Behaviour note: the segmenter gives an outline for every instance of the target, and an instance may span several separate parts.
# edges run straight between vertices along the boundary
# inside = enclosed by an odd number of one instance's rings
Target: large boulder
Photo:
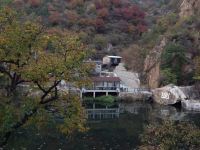
[[[160,104],[167,105],[172,105],[177,103],[183,100],[188,99],[188,98],[184,93],[179,87],[172,84],[166,86],[165,87],[159,88],[153,90],[153,97],[154,101]]]

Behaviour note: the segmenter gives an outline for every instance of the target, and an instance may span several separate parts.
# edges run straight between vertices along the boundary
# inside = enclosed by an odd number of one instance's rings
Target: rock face
[[[164,87],[155,89],[154,91],[153,89],[153,97],[154,101],[160,104],[166,105],[170,105],[175,104],[183,100],[187,99],[187,97],[185,93],[178,87],[172,84],[168,85]]]
[[[194,111],[200,111],[200,100],[183,100],[181,103],[183,108],[187,110]]]
[[[183,1],[180,7],[180,17],[186,17],[191,16],[195,14],[200,14],[200,9],[199,11],[200,5],[200,0],[183,0]]]
[[[152,52],[146,57],[144,65],[144,71],[146,72],[147,76],[147,81],[150,88],[153,89],[158,87],[160,82],[160,63],[161,55],[168,40],[165,38],[163,38],[160,43],[159,45],[155,46]]]

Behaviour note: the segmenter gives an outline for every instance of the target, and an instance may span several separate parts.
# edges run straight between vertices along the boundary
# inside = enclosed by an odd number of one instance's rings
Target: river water
[[[78,134],[77,133],[75,137],[67,138],[59,134],[55,131],[51,130],[45,130],[42,132],[38,133],[34,128],[22,129],[18,131],[12,136],[8,142],[6,149],[13,149],[18,150],[24,149],[31,150],[35,150],[39,149],[44,150],[132,150],[136,148],[139,144],[139,138],[144,129],[147,124],[158,122],[165,119],[178,120],[183,120],[193,122],[198,126],[200,126],[200,113],[187,111],[171,106],[163,106],[141,102],[135,102],[133,103],[116,105],[115,107],[108,107],[103,109],[95,106],[97,108],[90,107],[88,110],[88,124],[89,130],[84,133]]]

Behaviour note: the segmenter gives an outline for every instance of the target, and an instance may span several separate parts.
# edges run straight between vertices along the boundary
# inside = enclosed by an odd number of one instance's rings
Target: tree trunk
[[[20,79],[20,76],[15,73],[14,74],[13,76],[10,76],[10,83],[6,88],[7,92],[7,96],[11,96],[16,90],[17,86],[22,83],[26,81]]]

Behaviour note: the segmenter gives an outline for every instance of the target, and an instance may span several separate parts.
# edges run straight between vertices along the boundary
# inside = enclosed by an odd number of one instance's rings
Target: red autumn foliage
[[[130,8],[125,8],[127,7],[121,9],[121,13],[124,18],[128,20],[131,19],[132,19],[133,15],[133,10]]]
[[[114,16],[117,17],[121,17],[122,16],[121,13],[121,8],[114,8],[113,13],[114,11]]]
[[[97,18],[95,21],[95,25],[96,29],[100,29],[104,27],[105,24],[103,19]]]
[[[33,7],[37,7],[41,4],[41,0],[29,0],[28,3]]]
[[[48,3],[47,7],[49,12],[52,11],[56,11],[56,8],[50,3]]]
[[[48,19],[49,19],[50,23],[54,24],[58,24],[61,23],[62,19],[61,14],[60,13],[56,11],[52,11]]]
[[[142,24],[138,24],[137,27],[138,32],[141,33],[148,31],[147,30],[147,26]]]
[[[141,11],[139,7],[135,5],[130,5],[132,6],[124,6],[121,8],[114,8],[113,13],[114,11],[114,16],[119,17],[120,17],[126,20],[137,19],[144,19],[145,15],[145,14],[142,10]]]
[[[110,4],[110,0],[96,0],[95,3],[96,9],[101,9],[107,7],[105,8],[109,7],[111,3]]]
[[[24,5],[24,1],[22,0],[14,0],[13,3],[13,5],[17,8],[18,8]]]
[[[121,0],[121,5],[125,7],[131,6],[132,5],[130,1],[131,0]]]
[[[127,21],[123,20],[120,20],[118,24],[119,29],[123,32],[128,32],[128,25],[129,25]]]
[[[121,0],[111,0],[111,2],[115,7],[119,7],[121,4]]]
[[[79,6],[82,6],[84,4],[84,0],[70,0],[70,4],[69,2],[70,8],[75,8]]]
[[[83,18],[79,20],[79,24],[82,26],[95,26],[95,20],[89,18],[87,19]]]
[[[76,12],[77,11],[66,11],[65,13],[68,21],[72,23],[74,23],[78,20],[79,16]]]
[[[99,18],[107,18],[109,16],[109,12],[107,8],[103,8],[97,11],[97,13]]]

